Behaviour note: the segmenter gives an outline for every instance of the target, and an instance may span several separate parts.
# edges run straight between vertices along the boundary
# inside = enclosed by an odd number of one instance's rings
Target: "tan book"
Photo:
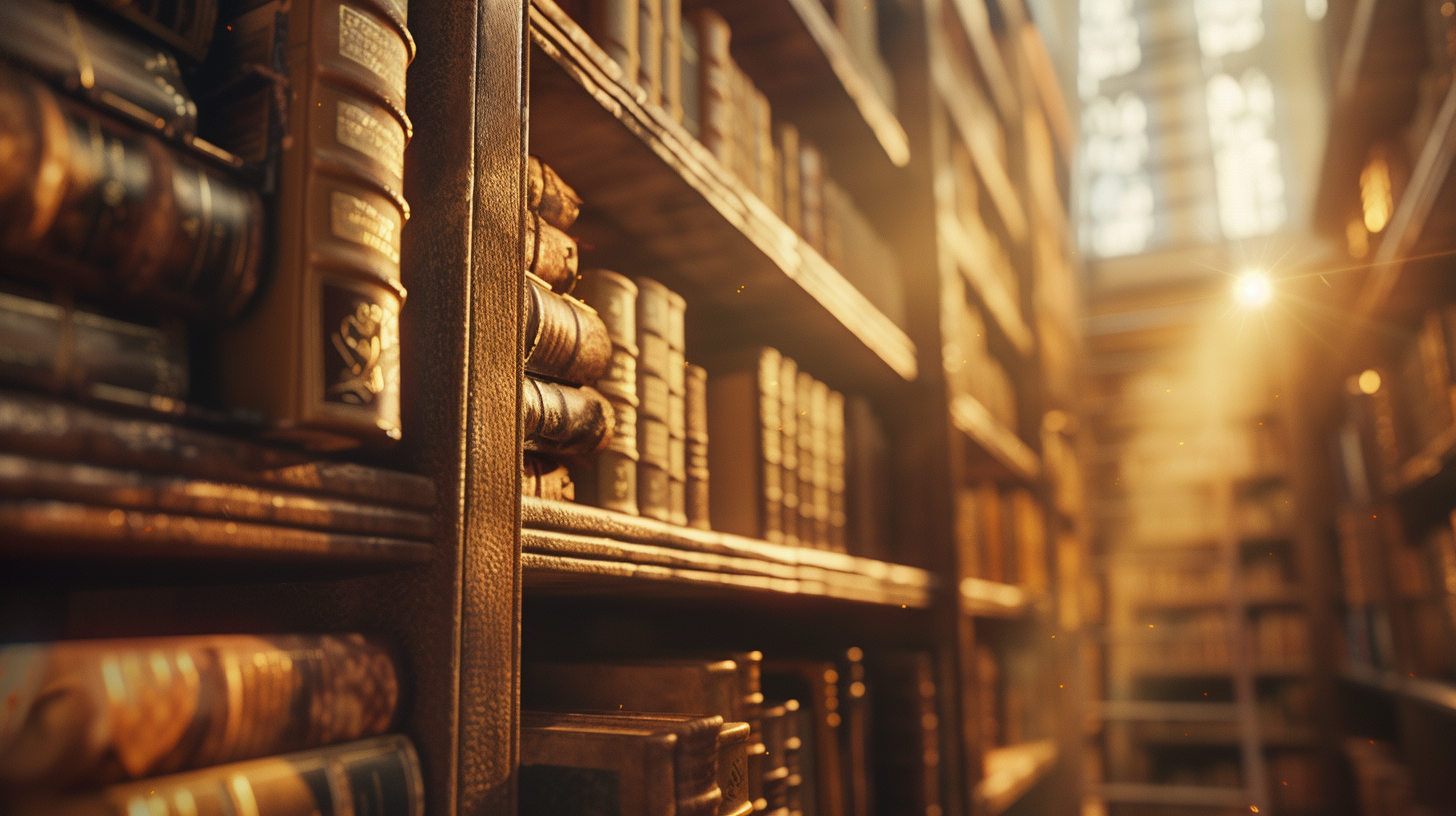
[[[661,106],[663,101],[663,30],[664,24],[662,0],[638,0],[638,39],[639,65],[636,82],[645,93],[647,104]]]
[[[1005,582],[1007,577],[1005,559],[1005,532],[1006,522],[1002,499],[996,485],[990,482],[983,482],[976,487],[980,565],[980,577],[993,582]]]
[[[999,660],[987,644],[976,644],[973,660],[975,674],[972,691],[975,707],[970,715],[975,721],[968,724],[967,733],[978,735],[980,751],[984,754],[1003,744],[1002,738],[1000,696],[1000,677]]]
[[[639,276],[636,280],[639,292],[637,303],[637,336],[639,351],[638,369],[638,507],[641,515],[664,521],[672,521],[672,432],[671,424],[673,403],[670,385],[674,357],[669,342],[675,294],[655,280]]]
[[[983,578],[982,556],[981,552],[984,546],[982,528],[983,521],[979,505],[980,495],[974,487],[960,486],[955,491],[955,533],[957,560],[960,578],[972,577]]]
[[[527,190],[527,207],[548,224],[560,230],[569,229],[578,218],[582,202],[578,195],[547,165],[533,154],[528,161]]]
[[[703,529],[711,529],[710,478],[708,419],[708,376],[706,370],[699,366],[687,365],[685,380],[685,421],[687,434],[686,453],[685,513],[688,526]]]
[[[829,549],[838,552],[847,552],[846,531],[846,463],[845,440],[845,399],[840,392],[829,390],[826,402],[826,452],[828,516],[827,544]]]
[[[612,436],[606,447],[593,460],[575,467],[574,474],[582,501],[604,508],[634,515],[638,515],[637,465],[640,457],[637,446],[638,426],[637,358],[639,353],[637,342],[636,319],[638,288],[629,278],[608,270],[596,269],[583,274],[581,296],[601,317],[611,342],[611,358],[607,370],[596,382],[595,387],[611,404],[616,420]]]
[[[795,382],[797,413],[798,482],[799,502],[797,523],[800,546],[817,547],[815,535],[814,466],[812,399],[814,379],[805,372],[799,370]]]
[[[799,147],[799,170],[800,234],[806,242],[822,255],[826,252],[823,192],[824,176],[822,155],[815,146],[801,140]]]
[[[681,108],[680,121],[687,132],[702,142],[701,103],[703,78],[700,51],[700,36],[694,15],[682,14],[678,30],[679,75],[680,91],[679,103]]]
[[[783,543],[790,546],[798,546],[802,543],[800,535],[801,526],[799,518],[801,498],[799,476],[800,461],[798,436],[801,417],[797,394],[797,383],[799,375],[796,362],[790,358],[782,357],[780,372],[780,414],[779,418],[782,443],[782,485]]]
[[[662,82],[662,105],[672,120],[679,123],[683,122],[683,25],[681,0],[661,0],[662,12],[661,48]]]
[[[224,333],[220,343],[224,399],[232,406],[259,410],[279,424],[276,435],[322,449],[400,439],[399,313],[405,298],[400,269],[400,236],[410,211],[403,197],[403,153],[413,128],[405,112],[405,72],[414,55],[414,44],[404,23],[404,4],[369,0],[290,0],[285,33],[277,30],[277,6],[268,3],[242,16],[233,26],[272,28],[285,39],[290,82],[289,133],[281,157],[275,206],[274,265],[269,285],[241,322]]]
[[[687,17],[696,29],[699,75],[697,100],[699,141],[716,157],[725,170],[732,172],[735,168],[734,105],[735,66],[730,53],[731,32],[725,20],[716,12],[707,8],[697,8]]]
[[[782,216],[786,224],[798,234],[803,235],[802,210],[802,200],[800,140],[797,128],[791,124],[780,123],[776,131],[779,161],[780,186],[782,191]]]
[[[782,207],[777,190],[779,186],[776,182],[778,174],[776,159],[771,108],[764,92],[750,86],[752,94],[750,101],[752,111],[753,135],[752,140],[755,158],[755,176],[752,184],[759,198],[776,213],[781,213]]]
[[[589,385],[605,374],[610,364],[613,346],[606,327],[595,309],[571,296],[555,294],[544,281],[528,274],[526,291],[527,309],[524,329],[526,348],[525,368],[528,373],[574,385]]]
[[[830,504],[829,500],[828,419],[829,390],[825,384],[816,380],[812,384],[808,416],[811,422],[814,546],[820,549],[830,549],[829,532]]]
[[[12,790],[41,790],[144,777],[308,748],[380,733],[391,725],[398,698],[398,683],[392,659],[380,644],[356,634],[255,636],[232,635],[66,641],[10,645],[0,648],[0,677],[6,678],[8,726],[0,735],[0,785]]]
[[[832,662],[808,660],[771,660],[763,662],[763,683],[766,695],[779,699],[790,698],[799,701],[803,714],[799,722],[798,775],[806,789],[799,794],[806,800],[811,800],[814,813],[845,814],[847,804],[839,733],[842,722],[838,667]]]
[[[756,195],[758,191],[758,158],[756,152],[755,94],[756,90],[746,73],[735,63],[733,67],[732,103],[733,111],[733,171],[745,188]]]
[[[783,539],[781,434],[778,430],[781,356],[772,348],[761,348],[727,361],[708,381],[708,427],[713,443],[708,452],[713,486],[709,497],[713,529],[781,543]]]
[[[1011,511],[1014,518],[1014,530],[1017,582],[1024,590],[1034,595],[1043,595],[1050,591],[1047,557],[1047,529],[1042,506],[1028,489],[1018,488],[1011,493]]]
[[[524,430],[524,450],[545,454],[567,456],[582,456],[594,454],[602,450],[612,438],[615,425],[615,413],[605,397],[592,388],[567,386],[527,376],[523,381],[521,411]]]
[[[140,814],[246,814],[253,816],[424,816],[425,792],[418,758],[408,737],[391,735],[290,754],[221,765],[200,770],[111,785],[94,791],[45,799],[12,801],[9,812],[22,816],[136,816]]]
[[[547,222],[545,218],[535,211],[527,211],[524,245],[523,270],[542,279],[556,292],[566,294],[573,291],[578,279],[579,267],[579,251],[576,241],[560,229]]]
[[[566,713],[525,711],[521,719],[519,786],[519,813],[523,816],[556,816],[563,813],[613,813],[630,816],[717,816],[724,796],[717,782],[721,717],[646,715],[627,713]]]
[[[589,12],[588,30],[592,37],[617,64],[621,68],[623,80],[630,85],[637,83],[640,73],[640,43],[639,0],[594,0],[588,4]]]
[[[666,374],[668,390],[668,431],[669,521],[681,525],[687,525],[687,459],[685,334],[686,302],[679,294],[668,291],[667,331],[668,359]]]

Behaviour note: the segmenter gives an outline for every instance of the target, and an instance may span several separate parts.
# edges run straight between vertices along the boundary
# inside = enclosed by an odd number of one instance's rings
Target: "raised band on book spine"
[[[671,393],[669,380],[673,357],[669,341],[674,293],[655,280],[639,276],[636,281],[638,286],[637,314],[638,364],[638,394],[640,402],[638,413],[638,508],[641,515],[664,521],[672,521],[671,494]]]
[[[11,789],[45,789],[154,775],[355,739],[387,730],[398,700],[398,684],[392,659],[381,645],[356,634],[267,636],[231,635],[58,642],[10,645],[0,649],[0,676],[6,677],[14,727],[0,736],[0,783]]]
[[[708,415],[708,374],[701,366],[687,365],[685,373],[685,389],[686,455],[685,512],[687,525],[701,529],[711,529]]]
[[[610,365],[594,386],[611,403],[617,423],[607,447],[591,462],[574,468],[581,500],[600,507],[634,515],[638,514],[637,464],[639,460],[637,408],[639,404],[637,388],[637,362],[638,352],[636,325],[638,286],[629,279],[610,270],[594,269],[583,275],[581,295],[595,309],[601,318],[612,345]]]
[[[527,311],[525,325],[527,344],[526,370],[530,373],[576,385],[592,384],[607,371],[611,361],[612,345],[606,326],[593,308],[570,296],[557,295],[543,280],[527,275]]]

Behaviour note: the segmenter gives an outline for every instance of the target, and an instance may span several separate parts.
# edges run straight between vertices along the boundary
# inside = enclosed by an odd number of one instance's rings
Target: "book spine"
[[[755,148],[755,131],[754,88],[746,73],[735,63],[733,67],[733,96],[734,172],[745,188],[756,194],[758,190],[758,159]]]
[[[1433,437],[1451,426],[1453,422],[1450,370],[1450,350],[1447,346],[1443,316],[1440,310],[1432,309],[1425,314],[1418,340],[1427,397],[1430,403],[1429,414],[1435,427]]]
[[[754,811],[754,802],[750,793],[749,752],[751,741],[751,730],[749,724],[741,722],[723,723],[718,740],[718,786],[722,794],[718,812],[719,816],[747,816]]]
[[[668,300],[668,366],[666,374],[668,390],[669,474],[669,520],[674,524],[687,525],[687,448],[685,330],[686,302],[679,294],[670,292]]]
[[[583,500],[603,508],[634,515],[638,515],[638,389],[637,301],[639,291],[637,285],[623,275],[596,268],[585,276],[583,297],[600,315],[611,342],[610,365],[594,386],[611,403],[617,425],[607,446],[592,462],[576,469]]]
[[[75,310],[70,303],[56,304],[0,293],[0,378],[28,386],[89,397],[110,386],[165,398],[185,398],[189,387],[186,348],[179,334]]]
[[[8,35],[0,39],[0,55],[30,67],[42,76],[139,125],[178,137],[196,133],[198,109],[188,93],[176,58],[95,23],[90,17],[79,13],[69,4],[35,0],[15,0],[0,6],[0,28]]]
[[[702,88],[703,84],[700,39],[700,33],[693,15],[685,14],[681,16],[678,32],[678,49],[680,60],[679,74],[681,115],[681,122],[688,133],[702,141]]]
[[[606,373],[610,364],[613,346],[606,327],[594,308],[570,296],[555,294],[545,282],[533,276],[527,276],[527,310],[525,324],[527,349],[525,367],[529,373],[575,385],[591,384]]]
[[[638,38],[639,54],[638,85],[646,94],[647,104],[661,106],[663,99],[663,50],[662,35],[664,22],[662,0],[638,0]]]
[[[796,440],[798,463],[798,489],[799,497],[797,523],[800,546],[816,547],[815,537],[813,488],[814,478],[812,396],[814,379],[805,372],[799,370],[795,383],[797,413]]]
[[[716,157],[725,170],[731,171],[735,168],[734,145],[734,92],[735,69],[730,52],[731,32],[725,20],[716,12],[706,8],[694,10],[691,19],[697,32],[699,69],[698,116],[698,134],[700,142]]]
[[[778,151],[780,162],[779,171],[783,202],[782,209],[782,216],[786,224],[798,234],[803,235],[801,170],[802,166],[799,135],[796,127],[787,123],[778,125],[777,132]]]
[[[640,70],[639,31],[639,0],[591,0],[589,8],[590,23],[589,30],[593,38],[616,63],[621,68],[623,80],[630,84],[636,83]]]
[[[682,0],[662,0],[661,60],[662,68],[663,106],[674,122],[682,123],[684,119],[683,102],[683,58],[682,47],[683,37]]]
[[[826,251],[823,197],[823,187],[824,179],[821,154],[813,145],[801,142],[799,152],[800,234],[807,243],[822,254]]]
[[[106,816],[171,812],[167,803],[177,803],[177,812],[211,814],[234,813],[261,816],[295,816],[302,813],[323,816],[423,816],[425,803],[422,775],[416,753],[407,737],[392,735],[291,754],[241,762],[106,787],[92,793],[21,802],[14,812],[19,816],[55,816],[82,812]]]
[[[782,466],[782,492],[783,544],[790,546],[798,546],[802,544],[799,519],[801,496],[799,477],[800,461],[799,457],[798,432],[800,418],[797,397],[798,368],[795,361],[786,357],[782,357],[779,380],[780,386],[780,430]]]
[[[286,24],[287,65],[290,78],[289,139],[281,155],[277,197],[276,262],[268,289],[247,318],[221,338],[224,396],[231,405],[259,410],[276,422],[275,436],[318,448],[344,448],[364,443],[387,444],[400,438],[399,314],[406,295],[400,272],[400,234],[410,210],[402,197],[403,152],[413,129],[405,112],[405,72],[414,54],[414,43],[403,23],[404,0],[293,0]],[[272,17],[275,10],[265,6],[252,13]]]
[[[881,560],[891,560],[886,550],[887,502],[889,493],[888,468],[888,446],[883,429],[869,402],[860,396],[847,398],[845,406],[846,535],[848,551],[855,555]],[[853,494],[853,502],[847,499]]]
[[[638,362],[638,392],[640,403],[638,414],[638,507],[641,515],[664,521],[671,521],[671,406],[669,376],[672,359],[669,342],[673,293],[657,281],[638,277],[637,338],[640,355]]]
[[[806,775],[812,773],[813,757],[806,755],[804,734],[812,728],[808,723],[810,712],[802,709],[798,700],[791,699],[784,702],[785,718],[784,766],[788,772],[784,784],[784,800],[791,816],[806,813],[805,802]]]
[[[761,455],[759,465],[762,470],[759,518],[762,538],[772,543],[783,543],[785,528],[783,514],[783,480],[782,435],[779,427],[782,386],[779,380],[782,367],[782,357],[776,350],[766,348],[761,350],[756,371],[758,396],[758,429]]]
[[[777,214],[781,214],[782,206],[776,191],[777,168],[773,135],[771,107],[765,94],[754,87],[752,100],[754,115],[754,146],[757,163],[757,174],[754,186],[760,198]]]
[[[527,205],[529,210],[537,214],[543,221],[559,230],[569,229],[575,222],[579,214],[582,202],[578,195],[547,165],[533,154],[528,160],[527,193]]]
[[[820,549],[829,549],[828,444],[828,390],[826,385],[816,380],[812,386],[810,407],[812,459],[814,539],[815,546]]]
[[[557,501],[575,501],[575,486],[565,465],[558,464],[542,457],[526,454],[523,458],[522,485],[522,495]]]
[[[382,646],[359,635],[291,635],[268,637],[227,635],[18,644],[0,648],[0,666],[16,684],[10,698],[15,703],[0,772],[5,787],[38,789],[100,782],[119,776],[137,778],[334,743],[384,732],[391,722],[399,696],[393,661]],[[15,752],[15,745],[35,746],[29,751]],[[72,712],[58,721],[56,711]]]
[[[977,507],[980,524],[981,539],[982,577],[987,580],[1000,583],[1005,581],[1005,530],[1004,511],[1000,494],[994,483],[987,482],[977,487]]]
[[[844,397],[840,392],[830,390],[827,395],[826,412],[826,430],[828,535],[827,540],[828,548],[838,552],[847,552],[845,499],[846,487],[845,422]]]
[[[15,147],[0,182],[0,205],[9,215],[0,231],[0,247],[13,257],[35,262],[11,264],[13,271],[30,274],[50,285],[61,279],[100,296],[145,299],[192,315],[231,318],[242,310],[256,289],[263,213],[258,195],[214,170],[176,153],[154,136],[143,134],[99,115],[79,103],[59,98],[40,82],[0,66],[0,108],[13,114],[0,119],[0,140]]]
[[[547,454],[566,455],[591,455],[605,448],[613,434],[615,418],[611,404],[593,388],[565,386],[527,376],[523,382],[521,411],[524,425],[525,450]]]
[[[556,292],[565,294],[573,291],[579,276],[579,251],[575,240],[561,230],[549,223],[538,213],[532,211],[527,213],[527,222],[524,234],[524,270],[542,279]]]
[[[700,529],[711,529],[710,516],[710,504],[708,410],[708,378],[706,370],[698,366],[688,364],[685,375],[686,468],[685,497],[686,525]]]
[[[196,61],[200,62],[207,56],[217,21],[217,0],[184,0],[160,4],[143,2],[139,0],[100,0],[99,5],[131,22]]]

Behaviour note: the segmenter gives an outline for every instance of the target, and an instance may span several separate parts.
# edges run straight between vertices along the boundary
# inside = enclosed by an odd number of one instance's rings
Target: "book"
[[[797,700],[802,713],[797,734],[800,741],[798,763],[803,811],[824,814],[845,814],[847,805],[839,733],[842,723],[838,668],[832,661],[770,659],[763,663],[763,685],[766,697]]]
[[[664,23],[662,0],[638,0],[638,36],[639,66],[637,74],[637,84],[645,92],[647,104],[661,106],[663,98],[663,33]]]
[[[687,365],[685,373],[685,395],[686,453],[685,512],[687,525],[700,529],[711,529],[711,522],[708,415],[708,374],[701,366]]]
[[[701,141],[702,134],[701,115],[701,64],[699,32],[693,14],[681,14],[679,23],[677,49],[679,56],[679,91],[680,121],[686,131]],[[671,96],[669,100],[670,112],[672,101]]]
[[[668,521],[681,525],[687,525],[687,489],[686,358],[686,335],[685,330],[686,300],[676,293],[669,290],[667,318],[667,365],[666,376],[668,391]]]
[[[9,724],[0,743],[0,783],[12,790],[42,790],[139,778],[352,740],[386,731],[392,721],[400,692],[393,662],[384,646],[357,634],[256,636],[232,635],[50,642],[8,645],[0,649],[0,677],[6,678]]]
[[[845,539],[847,551],[853,555],[880,560],[890,560],[889,540],[890,448],[883,425],[868,401],[859,395],[846,398],[844,411],[845,469]]]
[[[194,317],[233,318],[247,305],[257,286],[263,212],[259,195],[215,168],[184,155],[155,137],[103,116],[81,103],[59,97],[41,82],[0,65],[0,140],[15,147],[0,178],[0,209],[7,213],[5,230],[0,230],[0,249],[6,254],[6,270],[51,285],[61,283],[98,297],[117,298]]]
[[[870,81],[879,97],[893,110],[895,106],[895,92],[893,76],[880,52],[879,41],[879,21],[876,0],[855,0],[855,2],[836,2],[833,7],[835,20],[858,68]]]
[[[800,546],[817,547],[814,486],[814,432],[813,395],[814,379],[804,371],[798,371],[795,381],[795,399],[798,416],[796,440],[798,452],[798,481],[799,503],[797,523]]]
[[[144,395],[178,400],[188,396],[189,382],[187,350],[180,326],[169,330],[122,321],[78,309],[70,302],[53,303],[0,293],[0,379],[25,386],[78,396],[104,398],[118,388]]]
[[[696,33],[697,79],[697,135],[699,140],[718,160],[724,169],[732,172],[735,166],[734,147],[734,90],[736,68],[730,53],[731,30],[721,15],[709,8],[699,7],[686,16]]]
[[[811,386],[809,407],[807,415],[810,421],[811,459],[812,463],[813,529],[813,545],[819,549],[829,549],[829,529],[828,388],[824,383],[814,380]]]
[[[708,385],[708,430],[713,443],[709,451],[709,469],[713,477],[710,499],[712,529],[779,543],[783,542],[781,434],[779,430],[779,405],[781,357],[777,351],[765,347],[728,359],[718,371],[710,374]]]
[[[662,10],[661,42],[662,100],[661,104],[673,121],[681,124],[684,120],[683,95],[683,39],[682,0],[661,0]],[[696,77],[696,72],[685,76]]]
[[[1003,744],[1001,731],[1000,680],[999,660],[988,645],[981,643],[975,646],[972,658],[974,673],[973,681],[970,685],[971,700],[974,706],[968,714],[973,720],[973,727],[967,729],[967,733],[977,735],[980,753],[984,754]]]
[[[817,813],[814,803],[815,780],[812,768],[814,759],[809,746],[812,739],[812,711],[804,707],[795,699],[789,699],[782,703],[785,713],[785,740],[784,757],[785,767],[788,772],[784,786],[784,795],[789,814]]]
[[[151,3],[140,0],[96,0],[96,4],[121,17],[164,43],[199,62],[207,55],[217,21],[217,0],[182,0],[166,3]]]
[[[265,3],[232,21],[232,27],[273,33],[256,37],[260,44],[285,47],[291,92],[288,138],[280,156],[271,280],[252,310],[221,337],[222,394],[229,405],[261,411],[276,423],[271,435],[317,449],[340,449],[365,444],[387,444],[400,439],[399,315],[406,296],[400,269],[400,234],[410,211],[403,197],[403,154],[413,128],[405,112],[405,74],[416,49],[406,26],[404,0],[291,0],[285,24],[280,22],[276,3]]]
[[[575,223],[583,203],[577,194],[547,165],[532,154],[528,160],[527,187],[526,203],[529,210],[535,213],[546,223],[559,230],[567,230]]]
[[[762,91],[752,88],[753,136],[756,174],[753,185],[758,196],[777,214],[782,214],[781,188],[778,182],[779,174],[770,103]]]
[[[566,466],[532,454],[525,454],[523,460],[522,485],[521,489],[522,495],[558,501],[573,501],[577,498],[575,485]]]
[[[790,731],[790,712],[787,704],[792,703],[797,709],[797,701],[785,701],[781,703],[766,703],[761,712],[761,725],[765,749],[762,767],[761,789],[766,816],[790,816],[788,793],[790,777],[788,758]]]
[[[799,374],[796,362],[789,357],[781,357],[779,381],[782,385],[779,392],[779,427],[781,434],[783,544],[796,547],[802,543],[800,518],[801,488],[799,480],[799,437],[800,409],[797,397],[797,383]]]
[[[544,281],[529,274],[526,279],[526,316],[524,328],[526,347],[525,369],[528,373],[574,385],[591,385],[607,372],[612,360],[613,345],[607,328],[595,309],[572,296],[556,294]]]
[[[640,66],[639,38],[640,34],[639,13],[639,0],[595,0],[588,4],[588,31],[593,39],[621,68],[623,80],[630,86],[638,82]]]
[[[579,265],[579,251],[575,240],[560,229],[547,222],[545,218],[535,211],[527,211],[527,227],[524,233],[524,271],[535,275],[549,284],[553,291],[564,294],[572,292],[578,279]]]
[[[588,386],[574,387],[541,380],[528,376],[523,381],[521,411],[524,428],[524,446],[526,451],[567,456],[584,456],[600,452],[612,438],[615,424],[615,414],[609,402],[594,389]]]
[[[841,718],[838,733],[840,741],[840,755],[843,765],[842,778],[845,784],[844,798],[846,816],[868,816],[875,811],[870,750],[873,745],[871,731],[871,709],[863,649],[851,647],[838,654],[838,712]]]
[[[842,393],[830,390],[827,395],[826,406],[826,427],[827,537],[828,549],[838,552],[848,552],[846,534],[846,460],[845,437],[845,399]]]
[[[646,715],[630,713],[566,713],[527,711],[521,717],[519,788],[519,812],[525,816],[611,813],[634,816],[717,816],[724,797],[718,783],[718,741],[723,725],[721,717]]]
[[[673,432],[670,424],[672,411],[670,376],[674,358],[669,342],[675,294],[655,280],[639,276],[637,306],[638,380],[637,384],[640,406],[638,412],[638,510],[641,515],[664,521],[672,521],[671,459]]]
[[[803,207],[801,177],[802,160],[800,154],[800,140],[797,128],[791,124],[779,123],[775,133],[778,147],[780,186],[782,190],[782,216],[785,223],[798,234],[804,235],[802,217]]]
[[[753,84],[741,67],[732,61],[730,78],[731,108],[731,164],[728,168],[748,191],[757,194],[757,159],[754,141],[756,133]]]
[[[0,29],[8,33],[0,42],[0,56],[27,66],[56,85],[140,126],[178,137],[196,134],[197,106],[191,98],[176,58],[103,24],[67,3],[44,0],[13,0],[0,6]]]
[[[1018,584],[1031,595],[1043,595],[1051,591],[1048,567],[1047,529],[1042,507],[1029,490],[1021,487],[1012,491],[1010,502],[1014,531],[1016,574]]]
[[[638,514],[637,467],[639,461],[637,413],[639,402],[637,387],[637,362],[638,352],[636,322],[638,287],[629,278],[608,270],[594,269],[583,275],[582,298],[597,311],[611,342],[611,354],[608,369],[596,380],[595,387],[609,402],[615,416],[615,427],[608,445],[591,461],[575,468],[581,500],[600,507],[634,515]]]
[[[278,756],[233,763],[189,772],[106,786],[95,791],[49,798],[21,799],[11,809],[18,816],[59,816],[84,813],[99,816],[134,816],[139,813],[255,814],[261,816],[423,816],[425,805],[424,785],[418,758],[407,736],[391,735]]]
[[[939,811],[942,807],[940,761],[941,738],[933,659],[930,654],[921,652],[877,653],[866,663],[874,686],[873,726],[875,753],[874,778],[877,813],[925,814]]]
[[[825,216],[823,196],[824,177],[822,156],[815,146],[803,140],[799,140],[798,150],[799,162],[798,186],[799,192],[799,233],[808,244],[823,255],[826,251],[825,234]]]

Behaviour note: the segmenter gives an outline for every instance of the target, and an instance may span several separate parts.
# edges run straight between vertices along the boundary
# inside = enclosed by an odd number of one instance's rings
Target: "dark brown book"
[[[734,171],[734,121],[733,88],[736,69],[730,51],[731,32],[727,23],[717,12],[707,8],[697,8],[688,17],[696,30],[698,67],[697,81],[698,139],[718,160],[725,170]]]
[[[200,62],[207,55],[217,21],[217,0],[178,0],[174,2],[158,3],[145,0],[93,0],[99,5],[122,17],[167,45]]]
[[[174,57],[105,25],[69,4],[46,0],[13,0],[0,5],[0,29],[7,33],[0,41],[0,55],[29,67],[52,82],[143,127],[179,137],[196,133],[197,108],[184,84],[180,67]]]
[[[638,286],[629,279],[610,270],[588,270],[583,277],[581,295],[586,302],[596,309],[604,324],[611,342],[611,359],[606,372],[598,378],[595,387],[611,404],[616,420],[615,428],[607,447],[590,462],[577,466],[575,470],[581,500],[604,508],[634,515],[638,514],[637,465],[639,461],[637,411],[639,404],[637,388],[637,361],[638,353],[636,319]]]
[[[433,481],[425,477],[350,463],[316,460],[303,453],[155,420],[118,417],[101,411],[37,395],[0,391],[0,450],[37,457],[59,459],[108,467],[132,469],[362,500],[386,506],[432,509],[435,498]]]
[[[233,635],[77,641],[9,645],[0,650],[0,676],[7,678],[8,727],[0,744],[0,783],[11,790],[38,790],[139,778],[356,739],[385,731],[392,721],[399,695],[393,660],[381,645],[358,634],[257,636]]]
[[[971,690],[974,707],[967,712],[973,722],[968,723],[967,733],[978,735],[980,752],[984,755],[1002,744],[1002,723],[1000,699],[1001,684],[999,662],[993,650],[985,643],[976,645],[972,659],[975,673]]]
[[[576,285],[579,268],[579,254],[576,242],[566,233],[547,222],[545,218],[534,212],[528,212],[524,246],[524,269],[548,283],[555,292],[570,293]]]
[[[32,799],[16,802],[11,811],[18,816],[135,816],[141,808],[150,813],[243,814],[262,816],[424,816],[425,792],[418,758],[407,736],[390,735],[280,756],[237,762],[190,772],[107,786],[96,791],[47,799]]]
[[[524,816],[613,813],[623,816],[717,816],[724,797],[718,784],[718,741],[724,725],[721,717],[625,713],[565,713],[526,711],[522,714],[519,780],[519,812]]]
[[[637,83],[640,70],[640,47],[639,0],[593,0],[588,5],[588,30],[592,37],[622,70],[622,81],[630,86]]]
[[[574,501],[576,497],[575,485],[566,466],[538,456],[527,454],[523,458],[522,495],[551,500],[564,501]]]
[[[845,402],[845,474],[846,550],[854,555],[881,560],[891,560],[888,548],[889,484],[889,445],[882,424],[867,400],[858,396],[851,396]]]
[[[546,454],[581,456],[593,454],[603,449],[612,438],[615,422],[614,411],[606,399],[594,389],[586,386],[574,387],[528,377],[523,382],[521,411],[524,428],[524,446],[526,450]]]
[[[799,149],[799,202],[800,234],[806,243],[822,254],[826,251],[825,234],[825,217],[823,193],[824,177],[822,156],[814,145],[800,140]]]
[[[532,275],[527,275],[527,306],[524,330],[526,338],[526,372],[572,385],[592,385],[609,370],[613,346],[607,328],[595,309],[571,296],[555,294],[545,282]]]
[[[57,304],[0,293],[0,379],[49,391],[85,397],[104,397],[114,388],[124,389],[144,395],[173,399],[186,398],[189,384],[186,347],[180,330],[170,331],[118,320],[76,309],[69,303]]]
[[[275,422],[274,435],[315,449],[347,448],[363,443],[386,444],[401,438],[399,316],[406,295],[400,272],[400,239],[410,209],[403,198],[403,152],[413,129],[405,111],[405,75],[416,49],[404,21],[405,3],[385,0],[292,0],[282,31],[275,3],[264,4],[233,21],[233,26],[273,33],[257,39],[285,47],[290,84],[289,131],[279,162],[273,271],[268,287],[246,318],[221,338],[222,391],[228,404],[260,411]]]
[[[672,521],[672,410],[671,375],[674,357],[669,338],[675,301],[682,301],[677,295],[655,280],[639,276],[637,307],[637,340],[639,355],[637,367],[639,404],[637,442],[639,455],[638,468],[638,508],[641,515],[664,521]]]
[[[877,813],[921,816],[941,810],[940,733],[933,660],[928,653],[904,652],[877,654],[867,662],[875,695],[873,711],[875,769],[874,778]]]
[[[781,356],[772,348],[759,348],[739,358],[727,360],[708,382],[708,428],[713,443],[708,451],[712,478],[710,506],[713,529],[779,543],[783,541],[781,434],[779,430],[779,403]]]
[[[219,171],[178,153],[155,137],[99,115],[82,103],[58,97],[38,80],[0,66],[0,141],[12,147],[0,175],[0,210],[7,226],[0,232],[0,248],[7,254],[6,271],[36,278],[50,286],[60,281],[101,297],[121,297],[197,316],[230,317],[241,312],[256,288],[263,213],[258,195]]]
[[[838,733],[847,816],[867,816],[875,812],[871,755],[872,738],[871,729],[871,709],[863,651],[857,647],[851,647],[840,654],[836,662],[838,666],[838,712],[841,718]]]
[[[766,816],[789,816],[788,793],[790,770],[788,764],[788,745],[790,734],[789,711],[785,703],[766,703],[762,710],[762,737],[765,748],[762,770],[761,788]]]
[[[809,660],[765,660],[763,667],[763,684],[766,696],[780,699],[789,698],[798,700],[803,713],[799,723],[801,727],[797,735],[800,743],[797,765],[804,789],[796,794],[805,800],[802,806],[805,812],[821,814],[847,814],[839,732],[841,725],[838,667],[832,662]]]
[[[547,165],[533,154],[528,160],[527,191],[527,208],[538,214],[544,222],[560,230],[570,229],[579,215],[582,202],[578,195]]]
[[[686,521],[689,526],[701,529],[711,529],[710,480],[708,417],[708,376],[706,370],[699,366],[687,365],[685,377],[685,420],[687,435],[686,449],[687,459],[686,464],[685,503]]]
[[[779,417],[781,437],[783,544],[795,547],[801,545],[799,517],[801,497],[799,477],[800,464],[798,442],[800,410],[797,398],[798,369],[795,360],[782,356],[779,379],[780,387],[779,393],[780,407]]]

